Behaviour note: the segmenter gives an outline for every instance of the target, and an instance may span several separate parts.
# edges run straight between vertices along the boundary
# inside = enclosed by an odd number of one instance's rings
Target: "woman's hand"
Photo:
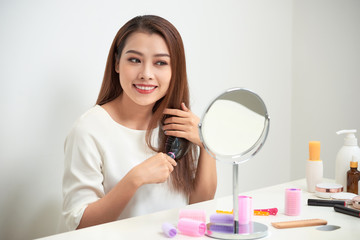
[[[149,184],[154,183],[161,183],[166,181],[177,164],[175,160],[163,153],[158,153],[152,157],[151,157],[140,164],[133,168],[133,173],[135,173],[135,177],[140,181],[139,185]]]
[[[168,118],[164,121],[163,131],[164,130],[166,135],[184,138],[197,145],[202,147],[202,144],[199,135],[198,126],[200,119],[187,108],[183,102],[181,105],[181,109],[173,109],[165,108],[164,114],[172,116]]]

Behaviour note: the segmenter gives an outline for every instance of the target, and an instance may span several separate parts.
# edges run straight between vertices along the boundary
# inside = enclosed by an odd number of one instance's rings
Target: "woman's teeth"
[[[145,91],[151,90],[157,87],[155,86],[141,86],[135,85],[135,87],[142,90],[147,90]]]

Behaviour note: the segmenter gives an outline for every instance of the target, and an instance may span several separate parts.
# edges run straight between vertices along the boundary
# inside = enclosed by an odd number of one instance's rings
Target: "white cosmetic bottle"
[[[306,167],[306,176],[307,188],[308,192],[315,192],[315,188],[317,184],[322,182],[323,176],[323,163],[321,159],[320,161],[320,142],[318,141],[310,141],[309,144],[309,159],[307,160]]]
[[[346,134],[346,135],[344,139],[344,144],[337,154],[336,158],[335,175],[335,179],[336,183],[341,184],[344,188],[344,192],[348,191],[347,190],[347,171],[349,170],[350,160],[351,162],[353,156],[357,157],[355,158],[360,158],[360,149],[358,146],[358,142],[356,137],[355,136],[356,130],[343,130],[336,132],[338,135],[342,134]]]

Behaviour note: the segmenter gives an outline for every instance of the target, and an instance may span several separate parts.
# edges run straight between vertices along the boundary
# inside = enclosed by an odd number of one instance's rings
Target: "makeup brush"
[[[188,148],[188,141],[185,139],[172,136],[168,136],[166,140],[165,146],[165,150],[168,156],[172,157],[173,159],[178,160],[182,158],[186,153]]]

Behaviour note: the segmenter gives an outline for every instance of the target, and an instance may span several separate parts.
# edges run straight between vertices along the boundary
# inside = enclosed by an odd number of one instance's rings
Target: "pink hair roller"
[[[178,229],[182,234],[192,236],[202,236],[204,235],[206,230],[206,226],[204,222],[191,219],[187,218],[180,218],[178,222]]]
[[[285,215],[292,216],[296,216],[300,215],[301,211],[301,203],[302,205],[301,194],[302,194],[301,189],[291,188],[285,190]]]
[[[184,218],[192,219],[195,220],[200,221],[205,223],[206,221],[206,212],[204,210],[190,209],[181,209],[179,212],[179,219]]]
[[[171,224],[169,223],[163,223],[162,225],[162,229],[164,233],[167,237],[171,238],[175,236],[176,236],[177,232],[176,228]]]
[[[241,224],[249,224],[249,223],[252,219],[253,212],[252,205],[252,198],[247,196],[238,196],[238,208],[239,212],[238,217],[238,223]]]

